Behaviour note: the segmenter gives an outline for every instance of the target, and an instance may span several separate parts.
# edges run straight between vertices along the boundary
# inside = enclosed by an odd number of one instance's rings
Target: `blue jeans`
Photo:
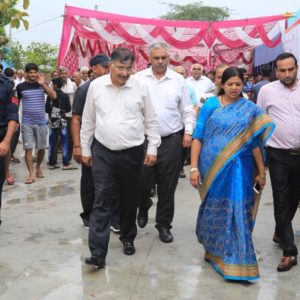
[[[67,128],[63,127],[65,128],[54,128],[56,129],[50,128],[49,131],[49,148],[48,152],[49,156],[49,164],[52,165],[56,165],[55,148],[57,145],[57,140],[58,134],[60,134],[62,146],[63,154],[63,165],[65,166],[69,164],[69,151],[68,132]]]

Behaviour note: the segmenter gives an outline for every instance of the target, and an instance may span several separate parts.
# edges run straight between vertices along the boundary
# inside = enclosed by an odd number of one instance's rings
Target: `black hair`
[[[25,71],[26,73],[32,70],[34,70],[38,72],[39,70],[37,64],[33,63],[27,63],[25,66]]]
[[[112,62],[116,61],[120,61],[122,63],[126,63],[130,62],[132,64],[134,61],[135,60],[134,55],[130,49],[126,48],[118,47],[112,52],[111,59]]]
[[[4,67],[3,66],[0,62],[0,73],[2,71]]]
[[[280,54],[276,57],[275,62],[275,66],[277,69],[277,62],[283,60],[290,58],[292,58],[295,62],[296,68],[297,66],[297,60],[294,54],[287,52],[285,52]]]
[[[58,76],[53,78],[52,77],[52,81],[51,79],[53,86],[54,84],[57,89],[61,89],[64,83],[62,78]]]
[[[13,77],[15,72],[14,71],[12,68],[9,67],[4,70],[4,75],[7,77]]]
[[[272,69],[270,65],[266,64],[262,66],[261,65],[260,74],[264,77],[270,77],[271,73],[272,73]]]
[[[248,71],[244,68],[240,68],[241,72],[244,74],[248,73],[246,72]]]
[[[230,67],[224,70],[221,81],[221,84],[225,84],[227,80],[228,80],[233,77],[239,77],[244,83],[244,77],[243,70],[239,68],[234,67]],[[217,95],[224,95],[225,93],[224,89],[222,87]],[[243,95],[241,91],[240,97],[244,96]]]

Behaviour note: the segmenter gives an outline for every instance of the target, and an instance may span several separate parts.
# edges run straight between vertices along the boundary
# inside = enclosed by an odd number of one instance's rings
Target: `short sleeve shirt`
[[[47,123],[45,111],[45,92],[43,88],[36,82],[35,83],[23,82],[17,86],[17,94],[20,101],[22,101],[23,113],[22,123],[28,125],[46,125]]]

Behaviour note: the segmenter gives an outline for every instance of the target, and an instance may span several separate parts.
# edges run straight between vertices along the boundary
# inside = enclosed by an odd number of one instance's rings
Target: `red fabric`
[[[121,45],[111,44],[116,42],[116,37],[121,37],[125,43],[124,45],[131,48],[136,55],[136,65],[139,67],[147,63],[149,56],[144,54],[148,46],[147,40],[156,39],[163,40],[170,45],[170,64],[177,65],[183,63],[193,63],[198,62],[210,68],[218,61],[225,62],[241,61],[245,64],[251,64],[252,60],[246,60],[241,50],[249,46],[246,42],[240,39],[232,28],[237,27],[241,27],[250,37],[255,39],[260,38],[269,47],[274,47],[281,42],[281,33],[274,40],[270,40],[267,34],[278,21],[284,20],[284,17],[280,15],[260,18],[256,18],[240,20],[215,22],[181,21],[152,19],[132,17],[67,6],[65,7],[65,15],[58,64],[73,68],[74,63],[69,59],[74,57],[74,53],[80,56],[76,61],[78,63],[86,63],[90,57],[100,52],[110,55],[113,49]],[[104,31],[100,33],[102,37],[94,31],[90,18],[96,18]],[[140,24],[147,35],[140,36],[136,30],[135,24]],[[71,45],[68,50],[69,39],[73,27],[75,33]],[[232,55],[231,53],[234,48],[238,54]],[[179,33],[176,29],[180,29]]]

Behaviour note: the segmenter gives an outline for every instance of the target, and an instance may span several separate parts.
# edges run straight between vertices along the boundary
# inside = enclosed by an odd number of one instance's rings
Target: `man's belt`
[[[170,137],[174,136],[178,134],[183,134],[183,129],[181,129],[181,130],[166,136],[161,137],[162,141],[164,139],[166,139]]]
[[[268,147],[268,149],[279,151],[285,153],[292,155],[296,155],[294,156],[300,155],[300,148],[296,148],[284,149],[278,148]]]

